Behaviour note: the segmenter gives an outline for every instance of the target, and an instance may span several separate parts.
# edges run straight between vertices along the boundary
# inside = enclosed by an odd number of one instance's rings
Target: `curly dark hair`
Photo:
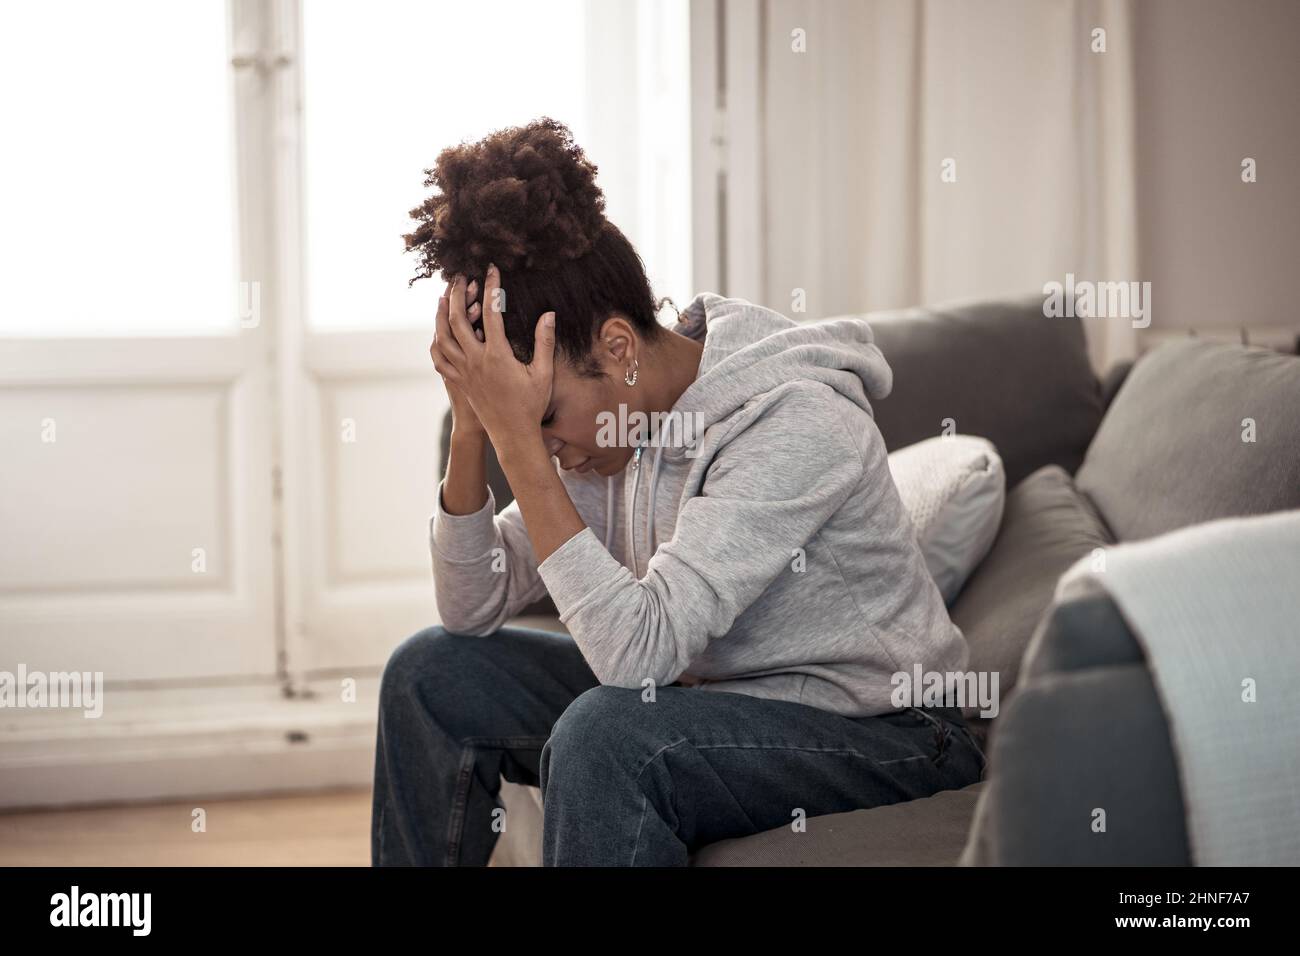
[[[424,184],[441,190],[409,213],[420,225],[404,238],[407,250],[419,253],[419,273],[407,285],[440,272],[445,281],[461,274],[478,279],[481,290],[488,263],[497,264],[505,294],[504,328],[515,355],[523,363],[531,362],[536,321],[545,311],[556,311],[556,346],[581,376],[600,378],[603,374],[591,351],[601,325],[614,313],[623,316],[646,340],[656,340],[665,330],[656,319],[657,309],[642,260],[622,232],[605,218],[605,197],[595,181],[597,167],[588,160],[565,125],[547,116],[522,126],[501,129],[476,142],[446,147],[439,153],[434,168],[425,170]]]

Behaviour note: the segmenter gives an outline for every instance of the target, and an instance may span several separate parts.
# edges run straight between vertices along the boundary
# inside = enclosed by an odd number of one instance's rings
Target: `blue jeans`
[[[879,716],[851,718],[802,704],[674,685],[657,688],[654,702],[643,701],[643,690],[600,685],[571,636],[510,626],[484,637],[455,634],[439,626],[416,633],[394,650],[381,680],[372,816],[372,865],[486,865],[501,829],[500,778],[542,788],[544,863],[549,866],[688,866],[692,852],[710,843],[790,825],[799,815],[808,817],[912,800],[979,781],[986,759],[956,708],[909,708]]]

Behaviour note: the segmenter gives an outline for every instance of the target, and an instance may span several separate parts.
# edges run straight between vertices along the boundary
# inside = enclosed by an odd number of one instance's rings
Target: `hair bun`
[[[407,249],[421,251],[421,278],[440,271],[446,280],[457,274],[482,275],[490,262],[505,271],[553,269],[561,260],[578,258],[590,252],[605,226],[605,197],[595,181],[597,167],[588,160],[565,125],[547,116],[523,126],[501,129],[476,142],[447,147],[439,155],[433,169],[426,170],[424,184],[440,190],[409,214],[421,224],[405,238]]]

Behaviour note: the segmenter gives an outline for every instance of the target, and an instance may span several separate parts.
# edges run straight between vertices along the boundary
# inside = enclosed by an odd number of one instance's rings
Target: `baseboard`
[[[358,680],[354,701],[343,700],[336,680],[313,685],[314,696],[286,700],[276,687],[120,691],[112,695],[100,719],[85,719],[78,711],[0,711],[0,809],[45,808],[295,792],[371,785],[373,776],[378,680]]]

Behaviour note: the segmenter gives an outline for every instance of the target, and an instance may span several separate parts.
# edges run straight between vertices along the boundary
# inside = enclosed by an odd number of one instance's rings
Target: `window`
[[[408,213],[432,191],[421,183],[440,148],[548,114],[566,124],[600,169],[610,215],[641,251],[652,273],[658,271],[683,296],[690,264],[687,4],[682,0],[667,3],[576,0],[490,0],[469,4],[405,0],[369,5],[314,3],[303,4],[306,325],[324,332],[431,326],[440,283],[426,280],[407,287],[415,268],[415,256],[403,252],[402,235],[414,227]]]
[[[122,680],[297,680],[304,673],[382,665],[396,636],[435,621],[424,534],[447,402],[427,354],[439,282],[407,283],[416,268],[401,239],[429,188],[421,181],[443,147],[548,114],[567,124],[597,167],[609,214],[642,254],[655,291],[682,305],[692,289],[688,0],[489,0],[472,4],[393,0],[375,4],[290,0],[136,0],[125,4],[54,0],[0,8],[0,124],[7,148],[0,156],[0,259],[6,270],[0,341],[0,437],[6,449],[0,499],[21,538],[40,542],[0,586],[0,631],[19,635],[29,664],[104,659]]]
[[[0,255],[5,274],[0,336],[38,337],[233,334],[238,330],[232,92],[226,6],[216,2],[52,0],[4,5],[0,13],[0,130],[5,146],[0,155]]]

